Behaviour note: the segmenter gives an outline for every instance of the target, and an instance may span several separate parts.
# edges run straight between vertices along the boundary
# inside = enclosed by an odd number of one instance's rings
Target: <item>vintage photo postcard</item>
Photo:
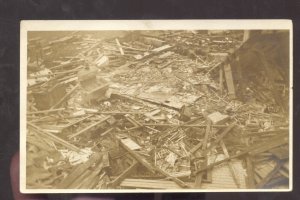
[[[110,20],[96,21],[21,21],[20,104],[20,187],[22,193],[98,193],[153,192],[291,191],[293,182],[292,163],[293,159],[292,144],[292,74],[292,22],[287,20]]]

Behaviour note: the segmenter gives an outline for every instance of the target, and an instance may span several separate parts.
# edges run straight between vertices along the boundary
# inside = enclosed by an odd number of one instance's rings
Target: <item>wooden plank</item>
[[[203,168],[196,171],[195,174],[199,173],[208,169],[214,168],[213,167],[223,163],[232,159],[238,158],[246,155],[251,153],[249,152],[252,152],[251,154],[254,155],[255,155],[253,152],[257,152],[257,149],[259,149],[259,152],[263,152],[269,150],[270,147],[272,148],[288,143],[288,140],[286,139],[282,139],[282,137],[277,138],[277,137],[272,140],[270,140],[267,142],[260,143],[252,146],[245,150],[237,154],[211,164],[206,167]],[[270,145],[271,143],[271,146],[268,146],[266,149],[264,146]],[[263,146],[265,148],[262,148]]]
[[[205,136],[203,141],[202,150],[206,150],[207,148],[207,144],[210,132],[211,132],[211,122],[212,121],[208,120],[206,130]],[[194,188],[201,188],[202,180],[204,173],[204,172],[197,174],[195,180]],[[207,157],[206,155],[205,160],[206,166],[207,164]]]
[[[176,61],[172,60],[170,61],[169,61],[166,63],[162,65],[161,65],[156,66],[160,69],[163,69],[171,64],[172,64]]]
[[[212,183],[212,170],[207,170],[206,174],[206,178],[205,178],[201,181],[204,183]]]
[[[99,135],[104,136],[109,133],[113,130],[115,129],[113,128],[111,128],[109,129]]]
[[[182,181],[176,178],[171,176],[171,175],[159,168],[151,165],[145,158],[141,156],[136,152],[130,149],[131,148],[127,146],[123,143],[121,141],[119,138],[117,138],[120,142],[121,146],[126,150],[140,163],[150,171],[150,172],[155,173],[156,171],[164,175],[172,180],[182,187],[187,187],[187,185]]]
[[[157,167],[155,167],[155,170],[159,172],[169,178],[180,186],[180,187],[185,188],[189,188],[191,187],[179,179],[170,175],[170,174]]]
[[[72,88],[71,91],[70,91],[64,96],[54,105],[50,108],[52,109],[57,108],[59,106],[64,102],[68,99],[66,98],[69,98],[72,93],[79,87],[79,84],[78,84]]]
[[[121,139],[117,138],[119,141],[122,147],[129,152],[129,154],[133,156],[136,160],[149,170],[150,172],[155,173],[155,170],[151,164],[150,163],[149,164],[147,160],[134,151],[129,147],[125,144],[121,142]]]
[[[289,142],[288,137],[289,136],[284,136],[286,137],[279,137],[275,139],[271,140],[270,140],[263,145],[261,145],[249,152],[250,155],[254,155],[270,150],[274,148],[288,143]]]
[[[153,116],[159,113],[160,112],[162,111],[159,109],[157,109],[155,110],[154,111],[145,113],[144,116],[145,116],[150,119],[158,123],[159,123],[159,120],[156,120]]]
[[[228,163],[229,169],[234,181],[238,188],[240,188],[240,184],[234,169],[234,167],[230,161],[226,162]],[[229,158],[230,157],[225,144],[222,139],[220,142],[220,144],[221,146],[224,154],[226,158]]]
[[[34,145],[40,149],[45,151],[49,152],[53,149],[55,148],[50,146],[47,143],[42,140],[36,135],[33,136],[27,135],[26,142],[32,145]]]
[[[98,153],[93,155],[92,156],[87,162],[80,164],[71,171],[69,175],[60,182],[57,186],[57,188],[62,189],[64,189],[69,188],[72,183],[76,180],[78,180],[78,177],[84,173],[84,172],[88,171],[87,169],[92,165],[97,162],[100,162],[102,159],[102,154]]]
[[[289,129],[281,129],[279,130],[266,131],[258,132],[251,132],[243,134],[242,137],[249,137],[258,136],[258,137],[262,135],[273,134],[278,134],[276,135],[283,134],[287,134],[289,131]]]
[[[236,98],[235,90],[234,81],[233,83],[233,78],[232,73],[231,66],[229,63],[224,65],[225,79],[227,84],[228,94],[230,98]]]
[[[70,127],[71,126],[72,126],[82,121],[91,117],[92,116],[94,115],[89,115],[85,117],[84,117],[69,123],[68,124],[64,126],[63,130]]]
[[[92,172],[91,170],[87,169],[84,171],[80,174],[79,173],[75,180],[70,183],[71,184],[67,186],[67,188],[74,189],[78,189],[81,185],[83,181],[86,177],[89,177]]]
[[[44,110],[29,112],[26,113],[29,114],[31,115],[32,114],[47,114],[51,112],[57,112],[65,110],[65,108],[57,108],[59,109],[54,109]]]
[[[138,150],[141,149],[141,146],[139,145],[134,141],[130,138],[124,138],[123,140],[123,137],[120,141],[121,143],[129,148],[134,151],[134,150]]]
[[[259,188],[263,188],[272,178],[281,168],[283,164],[282,162],[278,163],[277,163],[276,167],[265,177],[256,185],[257,190]]]
[[[218,144],[219,144],[222,139],[233,129],[236,124],[235,122],[231,124],[227,127],[225,129],[222,133],[218,135],[216,139],[210,146],[210,147],[205,150],[204,154],[206,154]]]
[[[180,153],[182,152],[178,152],[178,151],[166,146],[162,146],[160,147],[168,150],[174,153],[180,157],[184,157],[186,156]]]
[[[249,156],[247,156],[246,159],[246,163],[247,169],[246,167],[247,173],[247,178],[248,188],[253,189],[255,188],[255,181],[254,168],[252,158]]]
[[[203,144],[202,140],[201,142],[200,142],[192,148],[189,152],[190,155],[194,153],[200,148],[201,148],[201,147]]]
[[[110,118],[110,116],[107,116],[101,119],[102,120],[95,122],[97,123],[94,123],[83,129],[78,132],[71,135],[68,137],[71,139],[83,133],[84,133],[97,126],[104,122]]]
[[[117,186],[127,177],[135,170],[136,170],[136,168],[139,164],[138,162],[134,161],[134,163],[120,175],[112,181],[109,183],[109,187],[115,188]]]
[[[219,73],[219,81],[220,95],[223,95],[223,72],[222,68],[220,68]]]
[[[124,52],[120,43],[118,39],[116,38],[115,40],[118,46],[119,50],[122,56],[123,54],[124,56]]]
[[[165,51],[172,48],[173,46],[167,44],[165,45],[164,45],[160,47],[153,49],[150,51],[157,53]]]
[[[37,133],[41,134],[54,142],[58,143],[67,148],[74,151],[79,152],[81,151],[81,149],[73,145],[59,137],[51,133],[46,132],[39,127],[29,122],[26,123],[35,130],[37,131]]]
[[[211,169],[216,166],[228,161],[233,159],[238,158],[247,154],[249,154],[247,153],[251,150],[247,150],[249,151],[245,151],[229,157],[219,161],[213,163],[203,168],[196,171],[195,174],[200,173],[206,170]]]
[[[71,187],[69,188],[88,189],[94,189],[94,188],[99,180],[98,178],[103,168],[103,162],[98,162],[98,164],[91,170],[87,170],[92,172],[87,175],[88,176],[84,176],[82,181],[75,187]]]
[[[286,146],[282,146],[269,150],[269,152],[273,154],[276,157],[281,160],[289,158],[289,149],[287,144]]]
[[[132,117],[127,115],[128,116],[125,116],[126,119],[132,123],[135,127],[139,127],[143,126],[143,125]]]

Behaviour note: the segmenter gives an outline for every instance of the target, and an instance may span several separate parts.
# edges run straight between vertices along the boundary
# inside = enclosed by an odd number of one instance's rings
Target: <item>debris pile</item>
[[[269,75],[262,81],[245,80],[241,85],[241,78],[245,72],[242,66],[246,50],[245,45],[252,46],[247,42],[243,43],[243,31],[227,31],[220,33],[205,31],[134,31],[108,34],[97,32],[68,32],[63,36],[58,33],[50,36],[39,33],[40,37],[29,38],[28,52],[27,119],[27,188],[68,189],[95,189],[120,188],[167,189],[192,188],[206,189],[289,188],[289,120],[284,101],[271,95]],[[281,93],[283,98],[288,98],[288,85],[282,80],[276,94]]]

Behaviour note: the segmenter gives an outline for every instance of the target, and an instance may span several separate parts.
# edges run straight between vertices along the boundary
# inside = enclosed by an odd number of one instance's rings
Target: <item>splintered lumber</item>
[[[158,68],[161,69],[162,69],[170,65],[171,63],[172,65],[175,61],[173,59],[172,61],[168,61],[168,62],[162,65],[158,65]]]
[[[76,61],[72,61],[75,59],[73,58],[69,60],[56,66],[52,67],[48,68],[50,69],[53,70],[60,68],[62,68],[77,64],[81,62],[81,60]]]
[[[86,119],[90,118],[92,115],[87,115],[89,116],[84,117],[69,123],[66,125],[65,125],[63,129],[65,129],[78,123],[81,122]]]
[[[56,112],[65,110],[65,108],[60,108],[56,109],[44,110],[29,112],[26,113],[28,114],[46,114],[52,112]]]
[[[252,132],[243,134],[242,137],[247,137],[258,136],[270,134],[284,134],[289,132],[289,130],[287,129],[281,129],[279,130],[266,131],[258,132]]]
[[[81,149],[60,138],[55,135],[54,135],[51,133],[45,131],[39,127],[33,124],[34,123],[27,122],[28,125],[35,130],[40,134],[46,137],[54,142],[58,143],[67,148],[74,151],[79,152],[81,151]]]
[[[92,169],[88,169],[89,172],[87,176],[82,176],[83,179],[78,183],[73,185],[73,184],[68,188],[89,189],[93,189],[97,184],[98,178],[101,172],[104,167],[102,166],[104,165],[103,162],[97,162],[96,166]]]
[[[261,153],[272,149],[279,146],[286,144],[288,144],[288,135],[284,136],[280,136],[268,141],[269,142],[265,142],[265,144],[261,145],[254,149],[249,152],[250,155],[253,155]]]
[[[191,149],[189,153],[190,155],[197,151],[203,144],[202,140],[201,142],[200,142]]]
[[[205,172],[200,172],[202,173],[197,174],[195,178],[194,187],[195,188],[199,188],[200,190],[201,186],[203,177],[204,173]]]
[[[133,150],[128,146],[127,147],[126,143],[123,143],[119,137],[118,139],[122,147],[129,152],[129,154],[133,156],[137,161],[145,167],[151,172],[154,174],[156,171],[164,175],[169,178],[173,181],[177,183],[179,186],[184,187],[188,187],[185,183],[177,178],[171,176],[171,175],[159,168],[151,165],[144,157],[140,156],[137,152]]]
[[[71,188],[74,189],[72,188],[76,189],[74,188],[78,189],[81,186],[82,182],[84,179],[85,178],[90,176],[91,172],[89,169],[87,169],[80,174],[78,174],[78,177],[72,182],[71,183],[67,188]]]
[[[240,184],[234,169],[234,167],[230,161],[226,162],[228,163],[229,169],[232,176],[234,180],[234,181],[238,188],[240,188]],[[226,158],[230,157],[225,144],[222,139],[220,142],[220,144],[221,146],[224,154]]]
[[[102,161],[102,165],[103,169],[109,169],[110,168],[110,164],[109,155],[108,151],[102,152],[103,154]]]
[[[50,108],[52,109],[57,108],[59,106],[64,102],[68,99],[66,98],[69,98],[72,93],[79,87],[79,84],[78,84],[72,88],[71,91],[70,91],[64,96],[54,105]]]
[[[279,171],[283,165],[284,163],[282,162],[278,162],[280,163],[277,163],[276,167],[265,177],[256,185],[256,188],[263,188],[272,178],[275,174],[279,172]]]
[[[150,172],[155,173],[155,171],[152,165],[144,158],[138,154],[138,153],[131,149],[131,148],[121,141],[122,140],[118,138],[116,139],[119,139],[119,142],[124,149],[129,152],[129,154],[133,156],[136,160],[149,170]]]
[[[100,162],[102,158],[102,154],[100,153],[94,153],[96,154],[92,155],[90,159],[86,162],[79,165],[73,169],[72,170],[69,175],[60,182],[57,186],[57,188],[62,189],[70,188],[70,187],[73,183],[74,182],[80,178],[78,177],[83,177],[84,179],[84,176],[82,176],[84,172],[89,173],[86,171],[88,171],[87,169],[95,163]]]
[[[153,116],[159,113],[160,112],[162,111],[159,109],[157,109],[151,112],[145,113],[144,115],[148,118],[156,122],[160,122],[153,117]]]
[[[111,128],[109,129],[99,135],[104,136],[109,133],[113,130],[115,129],[113,128]]]
[[[218,136],[217,138],[210,147],[205,150],[205,153],[209,153],[207,152],[210,151],[213,147],[214,149],[215,145],[219,144],[220,141],[233,129],[236,124],[235,122],[231,124],[219,135]]]
[[[202,150],[206,149],[207,148],[207,144],[210,132],[211,132],[211,123],[210,120],[207,124],[206,131],[203,143]]]
[[[207,125],[206,130],[205,136],[203,141],[202,150],[206,150],[207,146],[207,144],[210,132],[211,132],[211,121],[208,121]],[[200,173],[196,175],[194,187],[197,188],[201,188],[202,179],[204,174],[204,172],[203,172],[201,173]],[[205,159],[205,163],[207,163],[207,156]]]
[[[276,137],[272,139],[271,139],[267,142],[259,143],[250,147],[247,149],[237,154],[224,159],[213,163],[201,169],[197,170],[196,170],[195,174],[199,173],[206,170],[211,169],[216,166],[223,163],[236,158],[247,155],[247,154],[254,155],[258,153],[264,152],[269,150],[270,149],[283,145],[288,143],[288,136],[284,137],[284,139],[281,135],[280,137]]]
[[[36,135],[33,137],[34,136],[30,136],[28,135],[26,139],[26,142],[37,147],[42,150],[49,152],[50,152],[53,147],[50,146]]]
[[[161,169],[157,167],[154,167],[156,171],[157,171],[164,175],[168,178],[169,178],[180,186],[180,187],[185,188],[190,188],[190,186],[186,184],[186,183],[175,177],[174,177],[168,173]]]
[[[121,174],[112,181],[109,184],[110,187],[114,188],[120,184],[123,180],[133,172],[135,172],[133,171],[137,169],[136,168],[139,164],[138,162],[134,161],[132,162],[134,163]]]
[[[206,73],[205,75],[207,75],[211,72],[222,64],[222,62],[219,62],[215,64],[211,67],[210,68]]]
[[[180,157],[184,157],[184,155],[183,155],[179,152],[173,149],[166,146],[164,146],[160,147],[168,150],[174,153]]]
[[[69,136],[70,139],[75,137],[86,132],[95,127],[104,122],[110,118],[110,116],[107,116],[105,117],[99,121],[97,121],[97,122],[90,125],[76,133]]]
[[[65,74],[78,72],[82,67],[83,66],[80,66],[76,68],[71,70],[66,70],[66,71],[51,73],[54,75],[61,75]]]
[[[153,49],[152,52],[159,53],[157,52],[162,52],[166,50],[171,49],[173,46],[166,44],[168,45],[164,45],[160,47]]]
[[[230,64],[226,64],[224,65],[225,79],[227,84],[228,94],[230,98],[234,98],[236,97],[234,84],[233,79],[232,72]]]
[[[120,43],[118,39],[116,38],[115,40],[119,48],[119,50],[122,56],[123,54],[124,56],[124,52]]]
[[[136,127],[141,127],[142,125],[142,124],[131,117],[127,115],[127,116],[124,117]]]
[[[271,153],[276,157],[281,160],[286,159],[290,156],[289,155],[288,145],[284,145],[286,146],[282,146],[269,150],[270,154]]]
[[[195,174],[197,174],[209,169],[211,169],[216,166],[223,163],[233,159],[238,158],[245,155],[249,153],[250,150],[246,151],[244,151],[235,155],[229,157],[219,161],[213,163],[207,166],[196,171]]]

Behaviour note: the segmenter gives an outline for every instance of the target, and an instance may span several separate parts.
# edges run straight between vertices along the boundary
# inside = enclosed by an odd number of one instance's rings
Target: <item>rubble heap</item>
[[[68,32],[63,36],[55,34],[29,38],[28,54],[27,119],[27,188],[68,189],[87,189],[126,188],[167,189],[190,188],[215,189],[250,188],[288,188],[289,172],[289,129],[288,110],[270,95],[270,81],[265,80],[252,85],[250,80],[241,86],[236,79],[235,62],[242,64],[243,60],[237,52],[248,42],[243,43],[243,31],[226,31],[221,34],[204,31],[136,31],[111,34],[88,32]],[[279,92],[286,98],[288,85],[282,84]]]

